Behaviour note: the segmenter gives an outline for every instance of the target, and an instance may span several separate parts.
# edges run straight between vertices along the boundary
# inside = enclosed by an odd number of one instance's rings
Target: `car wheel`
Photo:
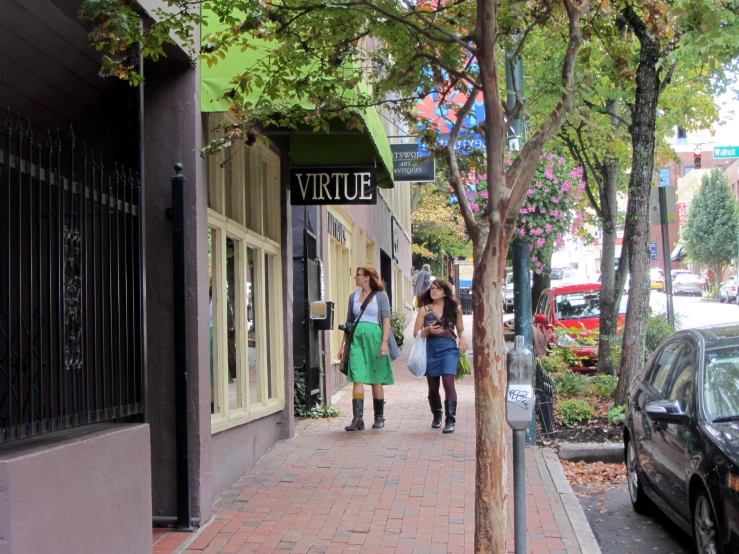
[[[633,441],[629,439],[626,443],[627,480],[629,495],[634,509],[637,513],[644,514],[648,506],[649,502],[640,480],[638,471],[637,456],[636,448]]]
[[[698,554],[721,554],[722,550],[719,537],[717,521],[711,503],[705,490],[701,490],[695,499],[692,512],[693,516],[693,534],[695,549]]]
[[[720,292],[719,295],[719,302],[722,303],[724,302],[723,296],[722,296]]]

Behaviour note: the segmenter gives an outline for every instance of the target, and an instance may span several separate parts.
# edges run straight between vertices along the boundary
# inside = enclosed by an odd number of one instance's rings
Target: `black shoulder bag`
[[[342,360],[339,365],[339,369],[343,375],[348,375],[350,349],[356,327],[364,312],[369,303],[371,302],[376,293],[373,289],[362,304],[359,314],[353,320],[350,331],[347,331],[348,335],[347,339],[344,344]]]

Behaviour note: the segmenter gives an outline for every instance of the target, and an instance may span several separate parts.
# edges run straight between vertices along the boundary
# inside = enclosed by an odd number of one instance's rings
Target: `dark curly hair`
[[[444,306],[442,314],[443,326],[451,330],[455,326],[457,319],[457,315],[460,309],[459,304],[455,297],[451,286],[446,280],[437,279],[431,282],[429,289],[422,293],[418,299],[418,305],[426,307],[433,303],[431,296],[431,288],[434,287],[441,289],[445,294],[444,301]]]

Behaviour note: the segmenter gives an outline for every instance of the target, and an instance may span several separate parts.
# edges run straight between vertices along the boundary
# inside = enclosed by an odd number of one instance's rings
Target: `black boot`
[[[436,429],[441,427],[443,412],[441,397],[437,394],[436,396],[428,396],[429,403],[433,417],[431,427]]]
[[[350,431],[365,430],[365,425],[363,419],[363,413],[364,399],[352,399],[353,415],[353,419],[350,425],[346,426],[345,429],[346,431]]]
[[[373,399],[374,417],[374,422],[372,428],[376,429],[383,428],[385,423],[384,414],[384,399]]]
[[[453,433],[455,430],[456,418],[456,414],[457,400],[446,399],[445,401],[446,419],[444,428],[442,432],[445,433]]]

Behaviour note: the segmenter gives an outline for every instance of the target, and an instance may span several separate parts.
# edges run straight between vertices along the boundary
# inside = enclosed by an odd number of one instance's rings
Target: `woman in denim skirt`
[[[419,309],[414,328],[414,336],[421,332],[426,341],[427,356],[426,371],[429,404],[433,415],[432,428],[440,428],[443,414],[440,393],[440,384],[444,386],[445,396],[444,405],[446,416],[443,433],[451,433],[455,431],[457,399],[455,380],[460,355],[460,351],[466,353],[468,346],[464,333],[463,318],[461,309],[448,282],[438,279],[432,282],[428,290],[419,297]]]

